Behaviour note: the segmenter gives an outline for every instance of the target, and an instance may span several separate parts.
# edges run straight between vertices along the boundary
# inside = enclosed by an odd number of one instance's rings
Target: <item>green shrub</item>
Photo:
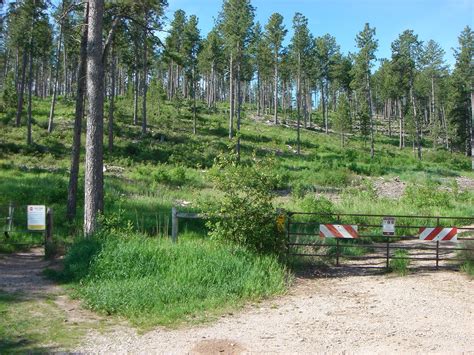
[[[299,198],[303,198],[306,194],[308,190],[308,186],[305,184],[298,181],[299,182],[295,182],[292,186],[292,193],[293,197]]]
[[[228,154],[220,156],[211,172],[211,177],[217,188],[222,191],[223,195],[216,205],[212,207],[214,217],[208,223],[211,237],[222,242],[236,244],[261,253],[277,253],[284,249],[284,234],[277,230],[275,210],[272,203],[273,196],[272,192],[273,184],[271,176],[267,174],[269,170],[265,162],[257,161],[251,165],[238,164],[235,155]]]
[[[445,208],[451,206],[454,199],[452,197],[452,192],[446,190],[442,190],[438,189],[434,183],[429,183],[425,185],[408,185],[403,196],[402,201],[409,205],[419,208],[423,208],[428,209],[436,207],[441,207]]]
[[[334,213],[335,209],[333,203],[328,199],[322,196],[319,197],[311,195],[307,195],[302,201],[300,205],[303,212],[323,214],[326,214],[330,215]]]

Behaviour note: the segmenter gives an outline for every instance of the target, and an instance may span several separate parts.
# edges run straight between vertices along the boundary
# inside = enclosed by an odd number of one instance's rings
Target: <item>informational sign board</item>
[[[28,230],[41,231],[46,230],[46,206],[42,205],[27,205],[27,218]]]
[[[391,236],[395,235],[395,218],[393,217],[384,217],[382,223],[383,231],[383,235],[386,236]]]

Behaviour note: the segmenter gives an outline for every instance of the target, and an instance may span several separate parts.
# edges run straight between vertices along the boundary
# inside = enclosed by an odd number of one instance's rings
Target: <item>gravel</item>
[[[401,352],[420,353],[474,353],[474,281],[460,272],[439,271],[430,273],[417,273],[403,277],[379,275],[304,279],[298,279],[292,291],[284,297],[248,306],[238,314],[225,316],[212,324],[175,330],[161,328],[142,334],[131,328],[122,326],[102,334],[91,330],[82,346],[74,350],[80,352],[109,353],[152,353],[185,354],[224,353],[228,354],[247,353],[312,353],[316,352],[385,353]]]

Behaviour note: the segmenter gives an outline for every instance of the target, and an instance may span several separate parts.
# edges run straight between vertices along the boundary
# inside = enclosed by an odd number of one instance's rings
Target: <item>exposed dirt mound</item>
[[[404,193],[406,188],[406,184],[397,177],[389,180],[382,177],[372,180],[377,194],[380,197],[382,197],[394,199],[398,199],[402,197]]]

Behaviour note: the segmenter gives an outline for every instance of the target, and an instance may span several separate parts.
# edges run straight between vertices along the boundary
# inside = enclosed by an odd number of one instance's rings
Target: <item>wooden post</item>
[[[340,250],[339,245],[340,247],[340,242],[339,238],[336,238],[336,266],[338,267],[340,266],[339,261],[340,254]]]
[[[390,238],[387,234],[386,239],[386,266],[387,270],[389,269],[390,253]]]
[[[437,241],[436,244],[436,268],[438,271],[439,265],[439,241]]]
[[[178,234],[178,220],[177,211],[176,207],[172,207],[172,239],[173,243],[175,243],[177,242]]]
[[[11,232],[12,230],[13,224],[13,220],[14,208],[12,203],[10,201],[9,205],[9,209],[8,224],[8,232]]]
[[[47,208],[46,216],[46,220],[45,241],[45,254],[46,258],[48,258],[52,257],[51,252],[52,252],[51,248],[53,243],[53,212],[52,208]]]

